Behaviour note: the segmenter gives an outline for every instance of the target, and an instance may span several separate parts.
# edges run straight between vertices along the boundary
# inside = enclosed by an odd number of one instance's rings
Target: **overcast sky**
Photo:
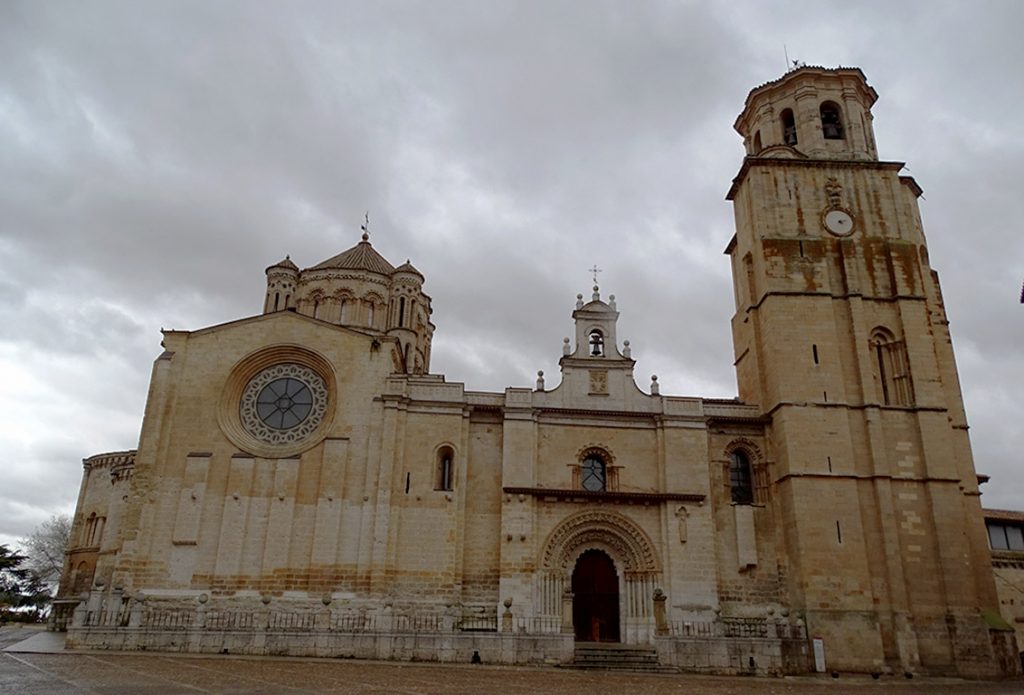
[[[724,196],[743,158],[742,139],[730,128],[750,89],[785,72],[785,53],[810,64],[860,66],[880,95],[873,122],[882,159],[905,161],[926,194],[921,203],[932,264],[941,273],[978,469],[994,478],[983,490],[985,506],[1023,509],[1024,307],[1017,303],[1024,269],[1020,204],[1024,138],[1023,2],[484,2],[0,2],[0,489],[0,543],[15,541],[56,511],[74,511],[84,455],[136,447],[152,360],[161,352],[159,328],[194,329],[260,312],[267,265],[289,254],[302,268],[355,244],[367,209],[375,248],[396,265],[408,258],[424,273],[437,327],[431,370],[477,391],[531,385],[539,368],[553,387],[576,293],[590,291],[589,266],[600,265],[602,292],[617,294],[620,339],[630,339],[641,386],[656,372],[665,394],[731,397],[736,394],[729,323],[734,305],[726,246],[733,232],[732,211]]]

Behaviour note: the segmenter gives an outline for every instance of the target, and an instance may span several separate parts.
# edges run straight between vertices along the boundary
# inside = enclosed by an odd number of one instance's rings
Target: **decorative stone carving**
[[[739,437],[732,440],[727,446],[724,453],[725,460],[729,459],[734,450],[741,449],[752,457],[751,464],[756,464],[763,463],[764,457],[760,448],[754,441],[744,437]]]
[[[240,415],[243,425],[248,432],[261,441],[270,444],[289,444],[301,441],[311,434],[322,423],[327,407],[327,390],[323,379],[310,368],[297,364],[279,364],[263,370],[250,380],[242,395],[240,406]],[[273,389],[275,384],[302,384],[298,391],[304,401],[300,403],[282,392],[278,401],[285,401],[287,408],[267,403],[267,388]],[[283,413],[288,416],[278,423],[266,413],[272,410],[277,414]]]
[[[544,545],[541,558],[542,568],[566,574],[584,547],[589,545],[604,546],[622,563],[626,573],[651,573],[660,571],[660,565],[652,542],[637,524],[623,515],[611,511],[593,510],[578,513],[564,520],[552,531]]]
[[[225,383],[217,413],[218,423],[224,433],[243,453],[268,458],[281,458],[293,455],[314,446],[325,436],[333,417],[332,405],[337,398],[333,367],[324,357],[304,347],[291,344],[281,344],[259,350],[245,357],[236,364]],[[295,379],[309,389],[309,411],[297,410],[287,420],[282,417],[270,418],[270,424],[259,413],[259,396],[264,387],[281,378]]]
[[[616,458],[611,448],[604,443],[596,442],[591,442],[580,448],[576,453],[576,460],[577,464],[592,454],[599,456],[606,464],[610,466],[614,463]]]
[[[837,179],[833,177],[829,177],[826,182],[824,187],[828,201],[829,207],[834,208],[842,207],[842,186]]]
[[[676,510],[675,515],[678,521],[678,531],[680,543],[687,543],[687,518],[689,513],[685,506],[681,506]]]

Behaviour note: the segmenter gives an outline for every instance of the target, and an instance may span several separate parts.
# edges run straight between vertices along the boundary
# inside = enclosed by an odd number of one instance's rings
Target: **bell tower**
[[[734,203],[736,234],[726,249],[733,269],[736,311],[732,321],[739,394],[743,401],[759,405],[770,424],[770,505],[783,533],[785,583],[791,608],[805,617],[809,633],[824,639],[828,669],[990,676],[1000,675],[989,632],[998,608],[962,400],[937,274],[931,269],[918,204],[921,189],[899,162],[878,160],[870,111],[878,96],[858,68],[801,67],[751,91],[734,127],[744,138],[746,156],[726,198]]]

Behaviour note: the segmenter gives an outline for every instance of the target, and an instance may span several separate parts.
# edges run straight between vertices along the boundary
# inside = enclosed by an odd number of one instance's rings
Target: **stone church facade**
[[[408,262],[395,268],[374,249],[366,234],[352,249],[303,270],[287,259],[269,267],[262,314],[195,331],[166,331],[153,371],[138,449],[87,458],[61,594],[72,646],[202,651],[526,662],[571,662],[591,642],[650,651],[662,667],[719,672],[794,673],[814,668],[813,646],[823,647],[826,669],[996,677],[1019,672],[1012,634],[1002,629],[960,390],[937,276],[930,266],[917,203],[921,190],[899,162],[878,160],[870,110],[877,96],[858,69],[802,67],[753,90],[735,124],[747,154],[727,196],[735,207],[736,233],[726,248],[733,268],[736,308],[732,322],[740,397],[730,400],[661,395],[656,381],[638,387],[629,344],[616,338],[617,302],[596,287],[573,307],[574,338],[564,340],[559,384],[481,393],[429,372],[433,326],[424,276]]]

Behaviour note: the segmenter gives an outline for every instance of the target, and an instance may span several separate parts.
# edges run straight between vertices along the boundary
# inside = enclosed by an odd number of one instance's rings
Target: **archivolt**
[[[726,461],[728,461],[734,451],[739,450],[745,451],[751,459],[751,463],[755,464],[764,462],[764,456],[759,446],[753,441],[744,437],[737,437],[730,442],[725,448],[724,452]]]
[[[563,574],[569,572],[582,547],[590,545],[604,546],[613,552],[622,563],[625,571],[631,573],[659,571],[659,563],[652,543],[645,532],[633,521],[618,513],[597,510],[580,512],[562,521],[551,533],[545,543],[541,558],[542,567],[546,570]]]

